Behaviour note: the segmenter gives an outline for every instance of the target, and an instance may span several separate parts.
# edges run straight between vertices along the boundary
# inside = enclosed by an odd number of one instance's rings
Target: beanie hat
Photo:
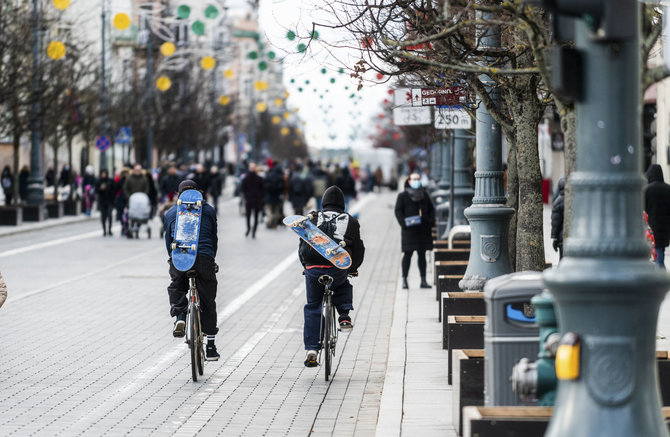
[[[345,202],[344,195],[342,191],[339,187],[335,186],[330,186],[324,193],[322,197],[322,206],[324,209],[328,207],[334,207],[338,209],[344,210],[345,206]]]
[[[199,190],[198,186],[197,185],[193,180],[188,180],[188,179],[181,182],[178,187],[178,192],[181,193],[189,189],[192,189]]]

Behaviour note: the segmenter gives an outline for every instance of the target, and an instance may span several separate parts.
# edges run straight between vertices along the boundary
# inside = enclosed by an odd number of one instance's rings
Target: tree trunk
[[[507,142],[509,148],[507,164],[507,185],[506,189],[507,201],[507,206],[514,209],[515,213],[510,219],[508,231],[508,249],[510,264],[515,271],[516,259],[516,245],[517,223],[519,201],[518,196],[519,176],[516,156],[517,152],[516,138],[512,135],[506,135]]]
[[[17,205],[19,202],[19,189],[18,185],[19,177],[19,164],[20,144],[20,140],[23,132],[19,129],[15,129],[13,133],[13,197],[12,204]],[[23,201],[26,199],[20,199]]]
[[[53,136],[53,144],[52,146],[54,154],[54,199],[57,199],[58,195],[58,179],[59,175],[58,156],[59,146],[60,148],[59,137],[57,133]]]
[[[543,108],[537,98],[535,87],[527,83],[528,87],[518,87],[517,100],[512,106],[516,130],[516,155],[518,175],[518,205],[516,239],[516,271],[530,270],[539,271],[544,270],[545,260],[543,238],[543,220],[542,179],[539,161],[537,127]]]

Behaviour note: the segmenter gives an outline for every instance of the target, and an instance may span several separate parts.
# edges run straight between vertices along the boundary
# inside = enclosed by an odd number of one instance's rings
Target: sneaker
[[[317,357],[317,351],[313,350],[308,350],[306,356],[306,358],[304,362],[305,367],[314,367],[318,366]]]
[[[220,356],[217,351],[216,347],[214,343],[208,343],[206,346],[206,350],[205,359],[208,361],[217,361],[220,357]]]
[[[184,313],[180,313],[182,314],[177,315],[176,322],[175,320],[173,331],[173,336],[179,338],[184,337],[185,335],[185,324],[186,314]]]
[[[343,314],[339,316],[338,320],[340,329],[343,330],[351,330],[353,327],[350,316],[347,314]]]

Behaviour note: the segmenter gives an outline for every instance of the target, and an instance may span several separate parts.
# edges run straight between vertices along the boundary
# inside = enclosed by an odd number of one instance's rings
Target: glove
[[[559,244],[557,239],[554,239],[552,243],[553,249],[556,251],[558,251]]]

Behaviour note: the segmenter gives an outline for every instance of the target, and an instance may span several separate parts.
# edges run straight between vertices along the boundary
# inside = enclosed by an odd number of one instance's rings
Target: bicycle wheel
[[[198,344],[199,338],[197,330],[197,311],[193,302],[189,303],[188,316],[188,324],[187,328],[188,332],[188,344],[190,351],[192,378],[195,383],[197,381],[198,373]]]
[[[201,329],[200,316],[200,312],[196,309],[195,313],[197,321],[196,323],[197,343],[197,366],[199,375],[203,376],[204,370],[204,347],[203,334]]]
[[[324,374],[325,376],[325,380],[328,381],[331,373],[332,357],[331,351],[332,347],[331,345],[332,325],[332,314],[331,305],[328,301],[324,310],[324,316],[322,320],[324,325],[323,333],[323,337],[322,352],[324,354],[325,370]]]

